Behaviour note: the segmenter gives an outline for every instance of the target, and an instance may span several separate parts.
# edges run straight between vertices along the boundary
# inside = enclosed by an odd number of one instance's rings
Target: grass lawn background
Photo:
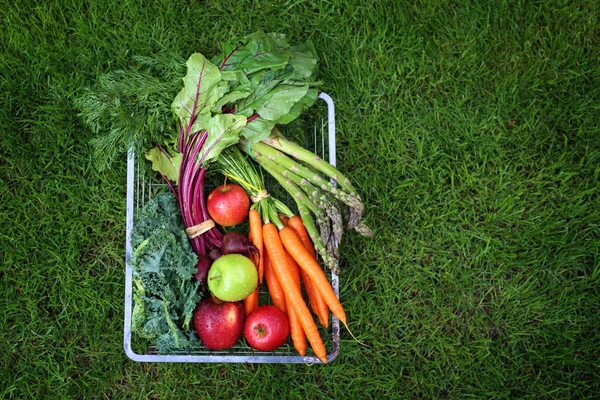
[[[599,268],[600,94],[600,4],[586,1],[525,2],[371,1],[156,1],[49,1],[1,2],[0,25],[0,398],[349,398],[595,398],[600,389]],[[124,281],[125,161],[102,173],[94,169],[89,142],[92,135],[78,117],[72,101],[100,73],[132,66],[132,56],[171,51],[186,57],[195,50],[212,56],[220,41],[259,30],[285,32],[292,41],[312,38],[321,58],[319,69],[324,88],[336,100],[338,166],[354,183],[366,202],[366,221],[377,234],[372,240],[348,233],[340,249],[344,259],[339,289],[353,332],[371,347],[361,347],[343,330],[340,356],[328,366],[280,365],[137,364],[126,359],[122,347]]]

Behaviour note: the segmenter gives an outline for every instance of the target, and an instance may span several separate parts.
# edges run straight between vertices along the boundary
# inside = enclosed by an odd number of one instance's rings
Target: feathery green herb
[[[136,68],[112,71],[99,76],[95,85],[85,89],[79,97],[75,98],[74,103],[82,119],[95,135],[90,142],[93,149],[95,166],[101,171],[110,167],[118,157],[126,153],[132,145],[136,154],[142,154],[156,143],[168,143],[175,134],[171,106],[172,99],[180,88],[180,80],[185,70],[185,61],[175,53],[153,57],[139,56],[132,57],[137,63]]]

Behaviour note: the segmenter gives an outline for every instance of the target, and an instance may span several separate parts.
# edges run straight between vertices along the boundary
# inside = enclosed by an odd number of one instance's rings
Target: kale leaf
[[[192,250],[184,230],[176,198],[170,191],[163,191],[155,196],[143,206],[137,214],[131,236],[132,246],[134,250],[130,261],[133,271],[134,293],[134,305],[131,328],[132,332],[143,338],[154,341],[160,352],[164,353],[169,351],[190,349],[200,345],[190,326],[194,310],[202,294],[199,289],[199,282],[194,281],[192,277],[196,270],[197,257]]]

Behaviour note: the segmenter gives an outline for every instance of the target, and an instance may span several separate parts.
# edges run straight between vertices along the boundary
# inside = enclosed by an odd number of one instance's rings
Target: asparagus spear
[[[330,236],[327,232],[322,230],[320,235],[314,228],[314,224],[309,228],[310,223],[305,220],[307,213],[302,210],[305,209],[310,209],[313,203],[308,199],[301,189],[296,186],[291,180],[287,179],[277,171],[266,166],[262,166],[290,193],[291,193],[298,207],[300,215],[317,251],[323,260],[326,266],[334,271],[334,272],[339,273],[339,261],[335,253],[328,251],[331,247],[324,244],[322,240],[323,236],[327,238]],[[328,229],[328,220],[322,225],[321,229]],[[316,215],[319,216],[322,212],[316,208]],[[328,243],[332,241],[329,239]]]
[[[263,142],[274,148],[279,150],[311,166],[335,181],[346,191],[359,199],[361,198],[352,185],[350,181],[338,170],[335,167],[312,152],[289,140],[282,136],[278,131],[274,130],[275,133],[263,140]]]
[[[265,143],[257,142],[252,144],[257,151],[272,161],[284,167],[299,177],[301,177],[306,181],[300,181],[303,185],[309,183],[324,191],[331,193],[336,198],[345,204],[350,208],[348,224],[349,229],[354,228],[360,221],[364,209],[364,205],[356,193],[351,194],[342,189],[337,188],[332,182],[322,177],[319,172],[292,159],[282,152]],[[295,180],[297,184],[300,182]]]

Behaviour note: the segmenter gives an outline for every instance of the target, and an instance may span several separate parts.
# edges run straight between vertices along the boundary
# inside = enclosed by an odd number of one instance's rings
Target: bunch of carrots
[[[327,352],[311,310],[324,328],[329,327],[329,311],[347,327],[347,321],[345,311],[317,259],[315,249],[301,217],[295,214],[284,204],[266,193],[263,182],[257,171],[236,148],[230,148],[220,158],[220,169],[223,174],[240,184],[248,193],[254,202],[249,213],[249,239],[259,251],[255,261],[258,270],[259,284],[265,281],[273,304],[287,315],[290,325],[290,335],[294,346],[300,355],[306,355],[307,341],[316,356],[325,364]],[[244,307],[247,315],[258,307],[259,296],[258,289],[244,300]],[[308,298],[308,305],[302,294],[302,286]]]
[[[257,248],[261,249],[258,265],[260,283],[264,276],[273,304],[285,313],[288,317],[293,345],[300,355],[306,355],[307,339],[316,356],[326,364],[326,350],[313,317],[302,295],[301,287],[303,286],[308,298],[308,303],[322,325],[327,328],[329,324],[329,310],[346,326],[346,317],[344,309],[316,258],[312,244],[300,217],[295,215],[286,220],[286,225],[281,221],[267,222],[263,224],[257,211],[250,210],[250,229],[249,238]],[[258,290],[244,300],[244,306],[247,314],[258,307]]]

